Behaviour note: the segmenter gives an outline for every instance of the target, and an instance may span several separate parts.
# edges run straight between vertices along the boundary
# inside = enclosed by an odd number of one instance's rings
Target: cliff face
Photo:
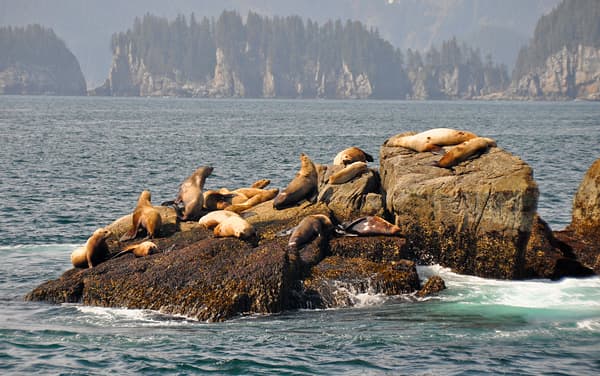
[[[216,48],[216,63],[213,76],[201,81],[182,80],[176,69],[168,75],[151,73],[144,62],[135,55],[133,45],[129,45],[116,47],[109,76],[104,85],[91,91],[91,95],[132,96],[172,96],[195,97],[251,97],[272,98],[276,97],[299,98],[318,98],[363,99],[373,95],[373,86],[366,72],[353,72],[345,62],[336,70],[322,71],[319,63],[306,62],[302,76],[275,74],[271,68],[271,62],[267,59],[259,73],[259,77],[251,77],[227,59],[222,49]],[[255,82],[260,82],[258,91],[249,89]]]
[[[600,49],[593,47],[580,45],[574,50],[570,50],[565,47],[560,51],[548,57],[544,66],[537,68],[521,77],[512,83],[507,93],[509,97],[522,97],[534,99],[573,99],[600,100]]]

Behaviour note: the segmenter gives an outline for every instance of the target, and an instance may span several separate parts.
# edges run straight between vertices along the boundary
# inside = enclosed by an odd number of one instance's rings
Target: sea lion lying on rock
[[[443,155],[443,156],[439,161],[435,163],[436,166],[444,168],[451,168],[470,158],[481,154],[488,150],[488,148],[496,146],[495,140],[483,137],[476,137],[453,147]]]
[[[160,230],[162,225],[162,220],[159,212],[155,209],[151,203],[151,193],[145,189],[140,195],[135,209],[132,216],[132,226],[130,230],[121,237],[120,241],[125,241],[133,239],[137,236],[139,230],[142,229],[146,230],[147,237],[151,238],[155,238]]]
[[[318,178],[316,167],[309,157],[302,153],[300,157],[301,161],[301,166],[300,170],[284,190],[280,192],[275,198],[273,203],[273,207],[278,210],[295,205],[304,199],[309,199],[315,196],[317,192]]]
[[[336,155],[333,162],[334,165],[347,165],[357,161],[364,162],[373,162],[373,157],[369,154],[357,147],[349,147]]]
[[[251,187],[245,188],[239,188],[232,191],[226,188],[221,188],[219,191],[211,190],[204,192],[204,208],[210,211],[215,210],[221,210],[225,209],[239,213],[256,205],[274,198],[278,193],[279,189],[264,189],[271,181],[267,179],[262,179],[253,183]]]
[[[132,253],[136,257],[144,257],[157,252],[158,248],[156,244],[151,241],[145,241],[138,244],[128,246],[120,252],[110,258],[115,258],[120,257],[127,253]]]
[[[106,242],[107,238],[111,236],[112,232],[104,228],[99,228],[89,237],[84,246],[76,248],[71,255],[71,261],[74,267],[81,268],[89,267],[90,268],[104,261],[108,258],[109,252]]]
[[[456,145],[476,137],[478,136],[468,131],[457,130],[448,128],[436,128],[415,134],[410,133],[400,134],[392,137],[385,142],[383,146],[394,147],[404,147],[418,152],[435,151],[440,151],[442,146],[447,146]]]
[[[361,175],[367,172],[367,166],[366,162],[357,161],[347,165],[340,170],[331,174],[328,180],[329,184],[342,184],[352,180],[356,177]]]
[[[208,228],[214,228],[213,232],[216,237],[236,237],[242,239],[248,239],[256,237],[256,232],[255,228],[238,214],[232,211],[218,210],[209,213],[202,217],[198,222]]]
[[[288,249],[295,250],[302,248],[306,244],[311,242],[319,236],[322,236],[333,227],[332,222],[328,216],[323,214],[313,214],[305,217],[293,230],[288,242]]]
[[[366,216],[342,225],[343,232],[359,236],[391,235],[392,236],[401,234],[401,228],[393,224],[378,216]]]

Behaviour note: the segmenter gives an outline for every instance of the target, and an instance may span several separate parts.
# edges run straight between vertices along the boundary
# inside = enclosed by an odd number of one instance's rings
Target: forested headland
[[[77,60],[62,40],[57,37],[53,30],[35,24],[24,27],[0,27],[0,94],[43,94],[66,95],[86,95],[86,90],[85,80]]]
[[[148,14],[135,20],[131,30],[114,34],[112,39],[113,63],[107,82],[93,93],[111,95],[160,95],[230,97],[351,98],[435,99],[471,98],[506,89],[509,82],[507,67],[494,63],[490,56],[482,59],[480,52],[452,39],[424,53],[408,50],[404,53],[382,38],[376,29],[369,28],[357,21],[329,21],[321,25],[310,20],[304,20],[297,16],[281,17],[265,17],[250,11],[245,18],[233,11],[224,11],[218,19],[198,18],[193,14],[189,17],[181,15],[171,21]]]

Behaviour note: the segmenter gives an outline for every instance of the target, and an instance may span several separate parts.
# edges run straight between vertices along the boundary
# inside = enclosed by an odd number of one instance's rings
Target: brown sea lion
[[[403,147],[411,149],[418,152],[437,151],[441,149],[441,146],[445,146],[456,145],[476,137],[478,136],[468,131],[457,130],[448,128],[436,128],[412,135],[401,134],[401,135],[394,136],[387,140],[384,145],[390,147]]]
[[[212,228],[218,225],[218,224],[231,217],[241,217],[236,213],[231,211],[221,210],[217,210],[209,213],[205,215],[200,218],[199,223],[207,228]]]
[[[162,220],[159,212],[155,209],[151,203],[151,193],[145,189],[139,196],[137,205],[132,215],[132,228],[121,237],[120,241],[124,241],[134,239],[137,235],[139,230],[142,228],[146,231],[147,237],[151,238],[155,238],[158,234],[162,225]]]
[[[262,189],[269,185],[271,181],[268,179],[262,179],[255,181],[251,186],[251,188],[257,188]]]
[[[400,235],[401,229],[397,226],[378,216],[365,216],[357,219],[347,224],[343,224],[344,231],[350,234],[353,234],[361,236],[388,235]]]
[[[253,192],[251,196],[244,202],[240,203],[235,203],[231,205],[226,207],[225,210],[239,213],[243,211],[247,210],[263,202],[273,199],[278,194],[279,190],[277,188],[273,189],[260,189],[256,192]],[[252,189],[253,188],[248,188],[244,190]]]
[[[279,192],[279,194],[274,198],[273,207],[276,209],[281,209],[292,206],[304,199],[308,199],[314,196],[317,191],[318,178],[315,166],[308,156],[307,157],[303,152],[300,157],[301,161],[301,166],[300,170],[284,190]]]
[[[134,254],[135,257],[144,257],[157,252],[158,248],[156,244],[150,241],[144,241],[144,242],[126,247],[120,252],[114,255],[112,258],[116,258],[130,252]]]
[[[103,228],[99,228],[89,237],[84,246],[76,248],[71,255],[71,261],[74,267],[83,268],[87,267],[91,268],[96,265],[104,261],[108,258],[109,252],[106,242],[107,238],[112,234],[109,230]]]
[[[347,182],[367,172],[368,168],[366,162],[357,161],[347,165],[340,170],[330,175],[329,180],[328,179],[329,184],[342,184]]]
[[[319,214],[313,214],[305,217],[293,231],[288,242],[288,249],[295,250],[302,248],[304,245],[309,243],[319,236],[324,236],[326,232],[330,230],[333,226],[331,220],[327,215]]]
[[[444,168],[451,168],[464,161],[474,156],[484,153],[490,146],[496,146],[496,142],[492,139],[483,137],[477,137],[464,142],[451,148],[442,157],[435,165]]]
[[[201,214],[203,207],[203,195],[202,190],[204,186],[206,178],[213,172],[213,167],[209,166],[201,166],[194,173],[184,180],[184,181],[180,186],[178,194],[176,198],[173,202],[175,205],[184,204],[183,212],[180,219],[184,221],[198,220]]]
[[[208,190],[203,192],[203,206],[207,211],[222,210],[231,205],[232,198],[236,196],[233,192],[228,193],[222,193],[221,191],[213,190]]]
[[[254,227],[244,219],[237,215],[235,216],[231,216],[222,221],[214,228],[213,232],[215,237],[235,237],[241,239],[248,239],[256,237],[256,231]]]
[[[357,161],[364,162],[373,162],[373,157],[369,154],[357,147],[349,147],[336,155],[333,162],[334,165],[347,165]]]

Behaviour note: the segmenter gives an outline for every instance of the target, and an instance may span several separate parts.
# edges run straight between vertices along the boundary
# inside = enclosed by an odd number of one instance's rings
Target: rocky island
[[[597,274],[600,250],[588,243],[598,227],[598,169],[593,167],[581,187],[570,233],[554,233],[537,214],[538,189],[529,166],[519,158],[498,147],[491,147],[449,169],[435,166],[441,155],[384,144],[381,148],[379,169],[369,168],[343,184],[332,184],[329,178],[342,167],[333,165],[317,166],[318,176],[316,202],[303,201],[281,210],[274,209],[272,199],[246,210],[241,215],[256,229],[256,237],[245,240],[229,237],[221,238],[195,221],[180,221],[174,208],[155,206],[162,219],[161,236],[153,240],[161,251],[142,258],[128,253],[90,268],[68,270],[59,278],[42,284],[27,295],[25,299],[52,303],[77,302],[87,305],[148,309],[210,321],[221,321],[244,314],[265,314],[300,308],[323,308],[353,306],[352,293],[369,292],[393,296],[404,294],[416,298],[440,291],[445,285],[438,276],[421,283],[415,265],[438,263],[460,273],[500,279],[551,278]],[[285,231],[294,228],[306,217],[315,214],[325,215],[338,224],[365,216],[381,216],[398,225],[401,235],[339,236],[333,231],[323,232],[303,247],[290,249]],[[107,242],[111,255],[140,240],[120,242],[120,237],[132,227],[130,214],[105,227],[112,233]],[[565,235],[577,234],[577,243]]]

